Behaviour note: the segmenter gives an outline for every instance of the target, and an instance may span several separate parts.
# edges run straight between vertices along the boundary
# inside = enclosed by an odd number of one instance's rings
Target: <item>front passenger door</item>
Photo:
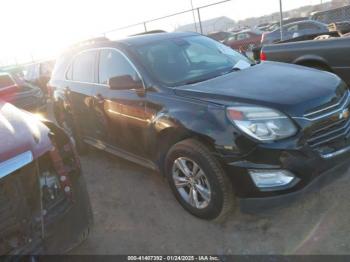
[[[115,147],[140,156],[144,156],[146,136],[146,131],[149,124],[145,112],[145,94],[144,89],[140,90],[131,89],[113,90],[108,87],[108,80],[115,77],[129,75],[132,79],[141,81],[141,77],[134,66],[122,52],[113,48],[101,49],[99,56],[99,86],[96,86],[93,94],[95,102],[95,114],[98,119],[96,128],[97,135],[103,141]]]

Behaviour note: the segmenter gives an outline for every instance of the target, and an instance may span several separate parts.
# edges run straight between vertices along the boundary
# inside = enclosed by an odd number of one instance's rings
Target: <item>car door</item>
[[[92,111],[92,93],[97,81],[97,77],[96,62],[98,51],[94,50],[86,50],[76,56],[69,67],[66,76],[67,80],[65,83],[64,90],[67,101],[72,111],[73,117],[79,128],[82,136],[87,137],[91,137],[94,133],[94,125],[91,113]]]
[[[146,130],[149,124],[145,111],[145,91],[143,87],[142,90],[129,89],[121,90],[113,90],[108,87],[108,79],[120,76],[130,76],[132,79],[141,81],[141,77],[134,65],[130,61],[120,50],[112,48],[100,49],[99,58],[99,84],[94,90],[93,96],[94,98],[94,110],[96,137],[114,147],[139,156],[144,156],[145,152]]]

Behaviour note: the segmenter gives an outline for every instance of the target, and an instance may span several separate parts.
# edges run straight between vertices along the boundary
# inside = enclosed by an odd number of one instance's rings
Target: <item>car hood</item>
[[[206,81],[190,85],[175,87],[175,93],[179,95],[207,101],[223,105],[233,105],[239,103],[259,105],[274,108],[293,116],[301,116],[313,109],[334,101],[342,96],[347,86],[334,74],[300,66],[273,62],[264,62],[249,68],[228,74]]]
[[[5,161],[27,152],[29,151],[32,155],[33,159],[35,159],[52,148],[52,145],[49,136],[49,129],[43,124],[32,114],[17,108],[9,103],[4,102],[0,100],[0,164]]]

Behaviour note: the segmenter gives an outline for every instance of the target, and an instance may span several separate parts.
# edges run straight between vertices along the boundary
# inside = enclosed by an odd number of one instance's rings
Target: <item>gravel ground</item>
[[[243,213],[239,210],[231,214],[225,223],[220,224],[197,219],[186,212],[175,200],[165,179],[158,174],[100,151],[92,149],[87,156],[82,157],[82,165],[87,182],[93,209],[95,223],[89,238],[80,246],[71,252],[75,254],[350,254],[350,228],[348,224],[350,213],[349,197],[350,175],[348,171],[338,179],[316,192],[307,194],[297,202],[290,203],[284,208],[262,211],[254,215]]]

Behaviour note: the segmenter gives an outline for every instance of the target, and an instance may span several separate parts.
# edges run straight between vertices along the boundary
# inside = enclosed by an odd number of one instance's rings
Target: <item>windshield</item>
[[[169,86],[176,86],[198,82],[213,78],[232,71],[233,68],[244,69],[251,66],[253,62],[244,56],[224,45],[207,37],[201,36],[189,36],[189,37],[170,39],[164,40],[137,48],[136,51],[139,55],[145,67],[149,69],[154,77],[161,82]]]

